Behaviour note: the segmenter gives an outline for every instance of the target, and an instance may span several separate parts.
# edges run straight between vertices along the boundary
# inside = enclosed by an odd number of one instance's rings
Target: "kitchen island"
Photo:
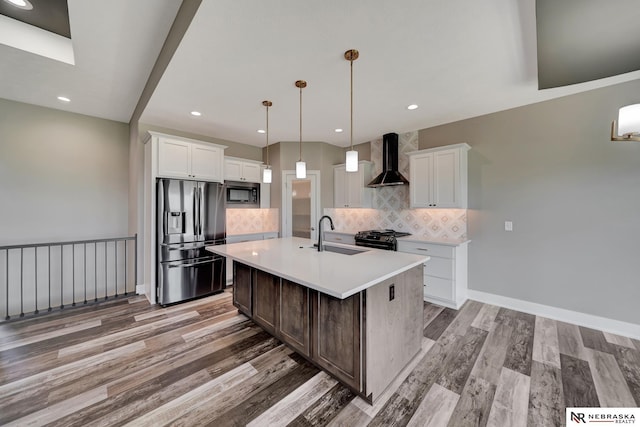
[[[426,256],[333,244],[321,253],[313,247],[313,241],[299,238],[283,238],[206,247],[211,251],[233,260],[234,293],[234,305],[258,324],[312,362],[334,376],[370,402],[374,402],[400,372],[420,350],[422,340],[423,318],[422,312],[423,264],[430,259]]]

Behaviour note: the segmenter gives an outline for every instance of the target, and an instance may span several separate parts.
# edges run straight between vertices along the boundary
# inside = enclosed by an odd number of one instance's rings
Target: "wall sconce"
[[[635,104],[622,107],[619,110],[618,119],[613,121],[611,127],[611,141],[640,141],[640,104]]]

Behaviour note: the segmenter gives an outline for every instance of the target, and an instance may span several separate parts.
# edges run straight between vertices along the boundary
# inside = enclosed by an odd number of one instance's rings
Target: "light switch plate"
[[[506,231],[513,231],[513,225],[512,221],[505,221],[505,226],[504,224],[505,230]]]

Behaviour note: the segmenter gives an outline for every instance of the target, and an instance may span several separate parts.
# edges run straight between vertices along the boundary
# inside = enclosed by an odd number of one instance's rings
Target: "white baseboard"
[[[633,338],[640,339],[640,325],[616,320],[593,315],[527,301],[469,289],[467,292],[470,299],[519,311],[548,318],[591,328],[614,334]]]
[[[144,284],[138,285],[136,285],[136,293],[140,295],[142,295],[146,294],[146,287]]]

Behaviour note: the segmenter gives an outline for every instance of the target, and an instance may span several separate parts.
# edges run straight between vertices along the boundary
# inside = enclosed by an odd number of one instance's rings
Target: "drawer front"
[[[426,275],[424,277],[425,284],[424,293],[425,295],[449,301],[454,301],[454,290],[453,281]]]
[[[454,247],[443,245],[410,241],[403,241],[399,239],[398,242],[398,251],[439,257],[448,258],[454,258]]]
[[[453,275],[453,265],[454,261],[451,259],[432,256],[429,261],[424,264],[424,274],[426,275],[433,276],[450,280],[454,278]]]

